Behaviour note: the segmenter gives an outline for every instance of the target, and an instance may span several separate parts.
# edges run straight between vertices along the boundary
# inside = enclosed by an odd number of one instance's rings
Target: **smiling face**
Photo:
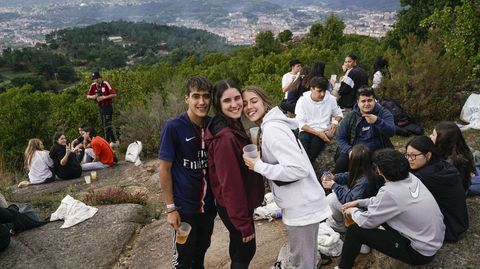
[[[265,105],[262,100],[258,95],[253,92],[247,91],[246,90],[243,94],[243,112],[246,118],[249,120],[258,124],[260,123],[266,113],[266,109]]]
[[[411,146],[408,146],[406,150],[406,157],[412,170],[417,170],[425,166],[429,161],[431,157],[431,153],[429,151],[426,155]]]
[[[242,113],[243,105],[243,101],[242,96],[239,90],[235,88],[227,88],[229,89],[225,90],[220,98],[221,112],[227,117],[233,119],[240,119]]]
[[[192,88],[189,93],[189,94],[185,96],[185,101],[188,106],[187,112],[190,119],[194,121],[203,119],[208,113],[210,106],[211,100],[211,96],[208,90],[199,89],[195,88]]]
[[[67,140],[65,136],[66,135],[61,135],[57,140],[56,142],[60,145],[64,145],[64,147],[67,143]]]

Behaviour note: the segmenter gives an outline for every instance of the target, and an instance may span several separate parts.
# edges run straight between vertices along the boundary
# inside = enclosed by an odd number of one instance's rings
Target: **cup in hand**
[[[344,216],[345,226],[348,227],[353,224],[355,223],[351,216],[351,215],[345,213],[343,214]]]
[[[336,74],[332,74],[330,78],[330,81],[336,82],[337,80],[337,75]]]
[[[244,145],[243,150],[244,154],[248,157],[253,159],[257,157],[257,146],[254,144],[249,144],[245,146]]]
[[[189,234],[191,230],[191,225],[185,222],[181,222],[179,226],[178,230],[176,233],[176,243],[181,244],[185,244],[188,238]]]
[[[253,144],[258,145],[258,139],[259,127],[254,127],[250,128],[250,133],[251,139]]]

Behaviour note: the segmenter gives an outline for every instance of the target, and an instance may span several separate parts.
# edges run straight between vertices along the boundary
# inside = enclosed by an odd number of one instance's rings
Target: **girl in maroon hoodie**
[[[223,80],[216,83],[213,103],[216,114],[207,129],[206,138],[208,149],[208,165],[210,182],[216,202],[218,213],[230,234],[229,254],[231,259],[231,269],[247,269],[256,251],[255,234],[253,219],[253,210],[262,203],[264,194],[264,186],[262,176],[248,169],[243,162],[243,147],[251,142],[242,125],[240,119],[242,114],[243,104],[242,96],[238,86],[231,80]]]

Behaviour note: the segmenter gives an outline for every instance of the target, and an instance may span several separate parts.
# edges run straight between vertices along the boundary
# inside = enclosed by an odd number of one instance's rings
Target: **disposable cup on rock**
[[[91,171],[90,175],[91,177],[91,181],[94,182],[97,180],[97,172],[95,171]]]
[[[185,222],[181,222],[178,230],[176,233],[176,243],[179,244],[185,244],[188,238],[189,234],[191,230],[191,225]]]
[[[84,176],[84,177],[86,184],[91,184],[91,176],[89,175],[88,175]]]
[[[243,151],[246,156],[250,158],[256,158],[257,156],[257,146],[254,144],[249,144],[243,147]]]
[[[253,127],[251,128],[250,129],[250,133],[251,139],[253,144],[257,145],[258,143],[258,139],[259,127]]]

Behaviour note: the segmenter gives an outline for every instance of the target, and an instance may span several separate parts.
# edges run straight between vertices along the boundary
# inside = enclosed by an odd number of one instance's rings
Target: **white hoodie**
[[[295,109],[296,120],[297,119],[299,123],[298,127],[301,131],[303,126],[306,125],[318,131],[322,131],[327,128],[330,123],[330,118],[338,116],[343,117],[343,114],[334,96],[333,96],[327,91],[323,100],[318,102],[311,99],[311,91],[307,91],[301,96],[297,102]]]
[[[276,204],[282,209],[283,221],[286,225],[293,226],[302,226],[322,221],[331,215],[331,211],[326,200],[325,193],[318,180],[314,170],[303,147],[294,134],[292,130],[298,128],[298,123],[295,119],[287,118],[277,106],[268,112],[264,117],[261,127],[263,133],[261,146],[262,154],[262,160],[257,161],[253,170],[268,178],[269,182]],[[272,181],[293,182],[286,185],[280,186]]]

